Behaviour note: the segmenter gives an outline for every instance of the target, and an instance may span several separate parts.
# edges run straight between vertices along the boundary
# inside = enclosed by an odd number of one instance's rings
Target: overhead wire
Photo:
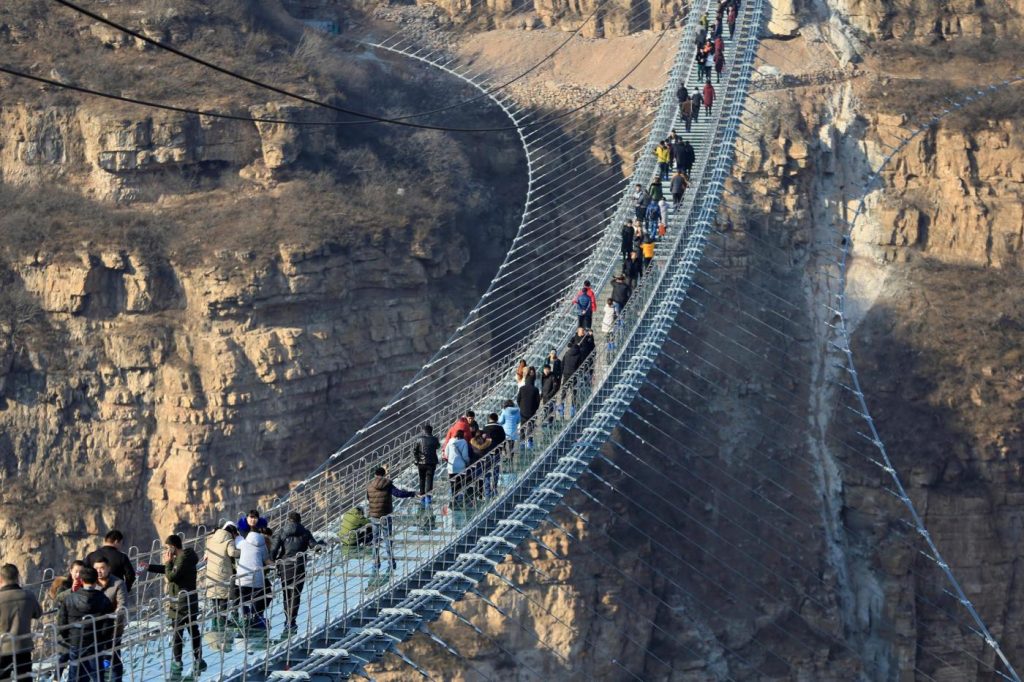
[[[69,9],[191,62],[249,84],[304,103],[365,119],[362,123],[383,123],[416,128],[452,132],[497,132],[519,130],[527,125],[487,128],[471,128],[413,123],[397,118],[384,117],[335,105],[263,82],[196,56],[120,24],[67,0],[51,0]],[[633,74],[654,50],[669,29],[665,27],[658,36],[654,43],[625,75],[593,98],[576,107],[528,124],[534,126],[567,117],[599,101]],[[79,92],[115,98],[114,96],[79,88]],[[344,125],[343,121],[329,125]]]

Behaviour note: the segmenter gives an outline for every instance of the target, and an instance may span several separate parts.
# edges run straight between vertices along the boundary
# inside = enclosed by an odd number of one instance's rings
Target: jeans
[[[392,517],[389,516],[381,518],[371,518],[371,523],[373,535],[373,555],[375,568],[379,570],[381,565],[381,546],[385,544],[390,567],[394,570],[397,565],[394,555],[393,540],[392,541],[393,530]]]
[[[26,651],[13,654],[0,655],[0,681],[5,682],[9,679],[27,681],[31,679],[32,665],[32,651]]]
[[[77,647],[70,647],[68,653],[68,682],[100,682],[101,674],[98,657],[94,651],[86,652]]]

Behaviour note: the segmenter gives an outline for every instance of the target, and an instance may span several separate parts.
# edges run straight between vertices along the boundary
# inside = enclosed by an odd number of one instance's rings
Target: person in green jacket
[[[183,639],[185,630],[190,630],[194,658],[193,675],[197,675],[208,668],[202,656],[202,642],[198,624],[199,616],[198,596],[196,591],[199,559],[193,548],[184,548],[180,535],[172,534],[166,538],[163,555],[164,564],[151,564],[146,568],[150,572],[165,575],[167,583],[168,612],[173,628],[171,674],[180,675],[182,671]]]
[[[370,544],[372,530],[370,526],[370,521],[365,515],[361,507],[356,506],[346,511],[342,518],[340,532],[342,544],[345,548],[352,548],[364,546]]]

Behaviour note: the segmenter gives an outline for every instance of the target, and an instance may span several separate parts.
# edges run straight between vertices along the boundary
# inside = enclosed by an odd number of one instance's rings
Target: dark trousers
[[[434,478],[436,466],[422,465],[417,465],[419,476],[419,491],[420,495],[424,495],[432,491],[434,484]]]
[[[302,591],[304,586],[305,574],[305,562],[303,558],[296,558],[294,563],[284,563],[281,568],[281,575],[284,607],[287,623],[287,627],[292,628],[296,626]]]
[[[239,595],[243,612],[247,626],[258,628],[266,628],[266,622],[264,617],[264,613],[266,606],[266,590],[262,588],[247,586],[239,586]]]
[[[683,192],[677,192],[673,193],[673,201],[675,205],[677,205],[681,203],[683,195]]]
[[[32,651],[26,651],[13,654],[4,655],[0,655],[0,682],[7,682],[8,679],[29,681],[31,677],[32,665]]]
[[[669,175],[670,164],[666,162],[659,162],[659,167],[662,179],[667,179]]]
[[[579,315],[578,316],[578,326],[584,327],[586,329],[590,329],[592,325],[592,311],[587,311],[589,312]]]
[[[199,612],[198,600],[194,595],[190,595],[187,601],[179,601],[176,610],[173,614],[172,623],[173,630],[172,645],[172,660],[181,663],[183,655],[185,631],[190,631],[193,656],[197,661],[202,659],[202,643],[198,621]]]

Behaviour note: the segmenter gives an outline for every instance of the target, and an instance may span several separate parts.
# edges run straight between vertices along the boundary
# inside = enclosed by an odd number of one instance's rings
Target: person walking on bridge
[[[429,507],[432,498],[431,494],[433,489],[435,472],[439,462],[438,453],[441,444],[433,434],[433,427],[429,424],[424,424],[422,428],[423,432],[416,440],[413,450],[413,459],[418,471],[419,479],[419,493],[424,507]]]
[[[17,567],[12,564],[4,564],[0,569],[0,680],[5,681],[9,679],[27,681],[31,679],[33,642],[31,625],[32,621],[42,618],[42,609],[35,595],[21,587],[19,583],[20,576]]]
[[[643,220],[650,198],[640,184],[636,184],[633,196],[635,218],[638,220]]]
[[[691,176],[693,166],[695,162],[695,151],[692,145],[688,140],[683,140],[682,147],[679,153],[680,157],[679,164],[680,168],[686,176],[688,183]]]
[[[712,108],[715,96],[715,90],[712,84],[709,76],[704,86],[703,93],[703,100],[705,108],[705,111],[709,116]]]
[[[286,621],[286,634],[295,634],[298,628],[297,623],[300,602],[306,574],[306,556],[314,548],[324,544],[316,539],[308,529],[302,525],[300,513],[292,511],[288,513],[286,521],[280,533],[275,536],[271,553],[271,559],[277,562],[278,571],[281,580]]]
[[[373,553],[375,572],[379,572],[381,565],[381,549],[383,545],[387,552],[389,565],[393,573],[397,567],[393,544],[393,498],[409,498],[414,496],[413,491],[407,491],[396,486],[388,476],[387,468],[379,467],[374,471],[374,477],[367,486],[367,496],[369,503],[369,515],[373,532]],[[462,431],[457,431],[454,440],[459,440],[462,436]]]
[[[585,281],[582,289],[578,292],[573,300],[573,310],[576,314],[578,319],[578,325],[583,326],[589,326],[592,320],[592,316],[596,306],[593,290],[591,289],[589,281]]]
[[[632,248],[634,229],[632,223],[632,219],[624,224],[621,230],[621,240],[620,251],[623,260],[627,259],[628,255]]]
[[[673,208],[678,209],[681,204],[683,195],[688,185],[688,183],[685,177],[681,171],[677,170],[671,181],[671,191],[673,199]]]

